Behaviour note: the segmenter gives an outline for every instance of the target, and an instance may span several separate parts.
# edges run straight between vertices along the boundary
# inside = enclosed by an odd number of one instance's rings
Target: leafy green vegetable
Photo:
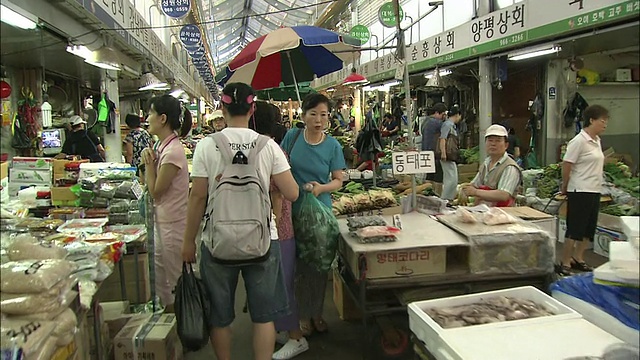
[[[468,164],[479,162],[479,146],[475,146],[475,147],[468,149],[460,149],[459,154],[460,158],[462,159]]]
[[[631,205],[610,205],[601,209],[600,212],[611,215],[616,216],[635,216],[640,215],[640,212],[638,208]]]

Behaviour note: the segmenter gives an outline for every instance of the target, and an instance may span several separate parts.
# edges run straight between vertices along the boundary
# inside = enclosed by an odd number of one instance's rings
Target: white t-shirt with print
[[[603,178],[604,155],[602,149],[601,142],[599,137],[593,138],[583,130],[573,138],[568,144],[563,160],[572,164],[571,172],[567,189],[568,192],[578,192],[601,193]]]
[[[207,212],[211,211],[212,197],[217,185],[216,177],[222,173],[227,164],[223,160],[214,140],[209,136],[199,141],[194,152],[191,177],[208,178],[208,184],[209,202],[207,205]],[[267,144],[258,155],[259,157],[256,164],[259,176],[262,182],[262,186],[268,191],[272,175],[276,175],[285,172],[291,168],[282,150],[275,141],[269,140]],[[253,157],[252,150],[255,147],[257,138],[259,134],[250,129],[244,128],[226,128],[220,132],[225,135],[231,144],[231,150],[234,155],[237,151],[241,151],[248,158]],[[271,240],[277,240],[278,238],[275,217],[272,212],[271,221]]]

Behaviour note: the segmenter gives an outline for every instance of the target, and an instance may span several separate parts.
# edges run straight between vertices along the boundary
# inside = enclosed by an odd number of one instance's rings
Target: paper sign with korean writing
[[[435,156],[433,151],[411,151],[407,152],[396,152],[392,153],[392,167],[394,175],[405,174],[411,174],[434,173],[436,172],[435,161]]]

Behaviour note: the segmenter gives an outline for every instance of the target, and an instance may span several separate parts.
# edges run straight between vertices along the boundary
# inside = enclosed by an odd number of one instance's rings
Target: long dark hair
[[[246,115],[250,110],[253,105],[255,93],[252,87],[244,83],[229,83],[224,87],[221,102],[223,106],[227,111],[230,116],[239,116]]]
[[[151,98],[149,101],[149,109],[153,109],[158,115],[166,115],[168,124],[173,131],[178,131],[180,137],[185,137],[189,132],[192,126],[192,117],[191,113],[188,109],[183,107],[179,100],[170,95],[163,95]]]

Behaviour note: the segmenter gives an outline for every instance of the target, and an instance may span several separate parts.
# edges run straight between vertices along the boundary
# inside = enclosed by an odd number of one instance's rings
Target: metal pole
[[[292,75],[294,82],[297,98],[299,103],[299,107],[301,107],[302,103],[300,96],[300,95],[296,78],[294,69],[290,55],[289,51],[287,51],[286,54],[289,60],[290,70],[291,68]]]
[[[410,79],[409,75],[408,64],[406,57],[406,51],[404,31],[400,26],[400,21],[401,21],[399,12],[400,8],[399,0],[394,0],[393,2],[396,21],[396,27],[398,43],[398,58],[402,60],[402,66],[404,66],[404,81],[406,114],[408,122],[408,140],[410,144],[410,149],[413,149],[414,145],[413,122],[411,111]],[[416,180],[415,175],[411,175],[412,182],[412,203],[411,208],[415,209],[417,204],[416,189]]]
[[[484,160],[486,156],[486,149],[484,145],[484,135],[487,129],[492,124],[492,87],[491,83],[492,71],[491,65],[492,61],[486,57],[480,57],[478,61],[479,73],[479,112],[478,116],[479,124],[479,145],[480,161]],[[491,0],[479,0],[478,16],[482,16],[491,12]]]
[[[419,22],[438,8],[439,4],[435,4],[431,9],[424,14],[419,17],[414,21],[406,28],[403,30],[409,29],[414,25]],[[382,45],[379,49],[386,46],[388,44],[394,40],[397,39],[393,37],[388,40],[382,44]],[[395,16],[399,17],[399,13]],[[399,27],[399,22],[397,27],[398,29]]]

